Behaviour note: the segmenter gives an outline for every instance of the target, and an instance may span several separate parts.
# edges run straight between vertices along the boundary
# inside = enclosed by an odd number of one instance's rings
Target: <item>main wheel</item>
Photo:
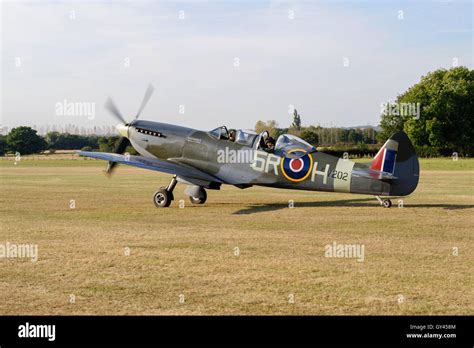
[[[390,199],[384,199],[382,202],[382,206],[385,208],[390,208],[392,205],[392,203]]]
[[[169,207],[173,199],[173,195],[172,192],[167,191],[166,188],[159,188],[161,189],[154,193],[153,199],[154,205],[158,208]]]
[[[207,194],[204,188],[200,190],[200,196],[203,198],[195,197],[189,197],[192,204],[203,204],[206,202],[207,198]]]

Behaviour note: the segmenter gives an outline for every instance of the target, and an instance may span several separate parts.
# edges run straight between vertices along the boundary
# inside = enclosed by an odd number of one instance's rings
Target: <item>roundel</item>
[[[283,175],[289,180],[295,182],[299,182],[305,180],[309,176],[313,164],[313,160],[311,156],[307,154],[307,151],[300,149],[294,149],[287,152],[302,157],[296,158],[290,158],[286,157],[282,158],[281,164],[280,164]]]

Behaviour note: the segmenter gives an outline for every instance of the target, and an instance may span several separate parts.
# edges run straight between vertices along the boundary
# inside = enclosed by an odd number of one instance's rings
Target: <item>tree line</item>
[[[21,126],[22,127],[13,128],[7,136],[0,135],[0,155],[19,152],[23,155],[38,153],[48,150],[51,154],[57,150],[76,150],[110,152],[114,151],[119,139],[119,136],[87,136],[65,133],[60,133],[55,131],[47,133],[44,137],[37,134],[37,131],[29,127]],[[129,148],[129,153],[135,153],[133,149]]]
[[[364,147],[368,144],[377,144],[377,133],[374,128],[369,127],[359,128],[326,127],[316,126],[311,126],[305,127],[292,125],[287,128],[279,128],[277,123],[274,119],[266,122],[262,121],[258,121],[255,126],[255,130],[258,134],[265,130],[269,131],[270,135],[276,139],[279,135],[287,133],[298,136],[314,146],[323,146],[323,147],[339,145],[356,145]],[[294,113],[298,113],[296,109]]]
[[[24,126],[13,128],[7,136],[0,135],[0,155],[18,152],[25,155],[47,151],[52,154],[57,150],[77,150],[90,151],[113,152],[119,140],[119,136],[88,136],[65,133],[60,133],[55,131],[47,133],[44,137],[37,134],[37,131],[29,127]],[[376,133],[372,128],[364,129],[354,129],[332,128],[315,127],[311,126],[298,129],[296,128],[277,128],[274,121],[265,122],[259,121],[256,126],[256,130],[260,132],[268,128],[271,135],[276,138],[281,134],[288,133],[300,136],[308,142],[316,146],[337,147],[345,147],[346,150],[353,147],[367,153],[368,149],[367,144],[376,144]],[[126,150],[130,153],[137,153],[130,147]]]

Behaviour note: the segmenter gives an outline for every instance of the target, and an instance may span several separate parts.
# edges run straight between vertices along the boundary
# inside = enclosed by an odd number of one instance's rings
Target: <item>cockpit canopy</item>
[[[254,147],[257,149],[265,149],[265,145],[266,141],[269,137],[269,132],[265,131],[259,134],[252,131],[239,129],[240,130],[234,130],[228,131],[227,127],[222,126],[214,129],[209,132],[210,135],[220,140],[225,140],[232,141],[238,144],[249,147]],[[316,152],[316,148],[302,139],[294,135],[288,134],[283,134],[278,137],[274,149],[270,151],[273,152],[285,155],[290,153],[293,149],[299,149],[305,152]],[[266,149],[267,151],[271,150]]]
[[[218,139],[228,140],[229,138],[229,133],[226,126],[220,126],[222,127],[218,127],[210,131],[209,134]]]
[[[278,137],[275,147],[275,151],[280,151],[287,152],[294,149],[300,149],[304,150],[308,152],[315,152],[316,148],[307,142],[300,138],[294,135],[288,134],[283,134]]]
[[[238,130],[236,131],[236,135],[235,142],[237,143],[245,146],[252,147],[256,138],[258,137],[258,134],[252,131]]]
[[[253,146],[254,142],[258,135],[253,131],[238,129],[240,130],[232,130],[229,132],[226,126],[222,126],[214,129],[209,132],[210,135],[220,140],[231,140],[238,144],[246,146],[251,147]],[[235,132],[234,137],[231,137],[231,132]]]

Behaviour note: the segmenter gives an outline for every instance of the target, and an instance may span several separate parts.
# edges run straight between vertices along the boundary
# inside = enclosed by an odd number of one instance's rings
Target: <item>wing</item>
[[[371,179],[388,180],[397,179],[397,177],[393,176],[393,174],[386,172],[376,170],[369,168],[354,168],[352,172],[352,175],[356,177],[368,178]]]
[[[118,154],[98,152],[93,152],[79,151],[78,154],[82,156],[115,162],[128,165],[146,169],[158,171],[183,177],[207,181],[210,182],[215,182],[222,183],[222,181],[214,176],[193,167],[183,164],[165,160],[161,160],[154,158],[150,158],[142,156],[137,156],[133,155],[127,156]]]

